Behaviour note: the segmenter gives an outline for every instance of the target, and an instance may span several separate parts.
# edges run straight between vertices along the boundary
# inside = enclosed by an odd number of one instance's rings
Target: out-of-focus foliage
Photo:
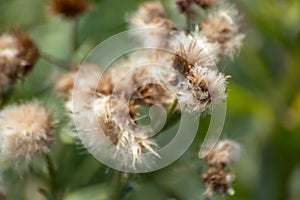
[[[236,180],[234,184],[236,195],[227,199],[286,199],[295,200],[300,199],[300,20],[300,0],[240,0],[235,2],[242,16],[241,22],[243,31],[246,35],[245,43],[239,56],[232,62],[224,61],[219,65],[219,69],[233,75],[229,85],[227,107],[227,118],[222,137],[234,139],[242,144],[242,155],[240,163],[236,167]],[[104,200],[108,196],[111,171],[89,155],[68,135],[71,131],[65,119],[66,115],[63,109],[63,101],[51,89],[52,75],[62,70],[40,59],[35,68],[25,81],[20,82],[15,86],[13,96],[8,102],[16,102],[25,101],[34,97],[39,99],[49,106],[59,123],[56,132],[56,142],[52,154],[58,170],[57,179],[59,185],[66,190],[65,200]],[[129,182],[126,199],[130,200],[141,199],[145,200],[173,198],[187,200],[203,199],[204,188],[200,180],[201,162],[197,157],[198,148],[209,121],[209,116],[201,118],[199,135],[184,156],[167,168],[156,172],[145,174],[128,176]],[[5,32],[13,25],[19,27],[30,34],[42,51],[59,58],[66,59],[70,56],[70,42],[71,27],[68,21],[59,17],[50,17],[45,14],[46,8],[43,0],[0,0],[0,31]],[[127,29],[126,16],[137,7],[141,0],[94,0],[92,11],[83,15],[79,23],[79,39],[81,46],[74,59],[79,61],[98,43],[106,38]],[[16,200],[22,199],[33,200],[43,198],[36,190],[46,184],[46,180],[39,179],[39,174],[34,174],[17,181],[13,180],[10,184],[13,189],[9,194],[9,199]],[[162,1],[172,18],[181,26],[184,22],[184,17],[178,14],[173,0]]]

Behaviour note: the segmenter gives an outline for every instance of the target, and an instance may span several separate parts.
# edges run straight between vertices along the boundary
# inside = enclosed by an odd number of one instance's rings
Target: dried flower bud
[[[48,153],[51,145],[53,141],[53,136],[52,131],[54,127],[54,124],[51,116],[45,108],[35,102],[33,103],[29,103],[18,105],[9,106],[0,112],[0,133],[1,143],[0,145],[1,155],[3,159],[9,162],[15,163],[18,168],[21,164],[26,166],[30,160],[40,154]]]
[[[213,165],[226,166],[237,162],[240,156],[240,149],[239,145],[235,142],[230,140],[222,140],[218,142],[214,147],[205,157],[205,159],[209,165]]]
[[[55,14],[62,15],[67,18],[72,19],[76,18],[78,16],[89,9],[91,5],[89,0],[49,0],[49,7],[50,13]]]
[[[206,19],[204,21],[201,26],[201,33],[207,37],[210,42],[214,42],[219,44],[220,51],[221,55],[232,57],[241,47],[243,38],[244,38],[244,34],[240,34],[237,22],[237,10],[233,9],[220,9],[215,13],[211,15]]]
[[[180,13],[189,13],[191,12],[191,8],[193,1],[194,0],[176,0],[176,4],[178,9]]]
[[[33,67],[37,60],[39,56],[39,52],[36,46],[33,42],[29,37],[29,36],[17,30],[13,30],[11,34],[4,34],[0,36],[0,90],[12,84],[16,81],[18,77],[26,75]]]
[[[226,195],[231,194],[233,189],[232,190],[231,184],[234,179],[234,175],[230,174],[232,173],[227,173],[220,169],[215,167],[209,167],[209,169],[205,172],[201,174],[201,178],[207,189],[205,193],[209,196],[215,195],[213,194]]]
[[[210,8],[216,3],[215,1],[217,0],[194,0],[195,3],[205,9]]]

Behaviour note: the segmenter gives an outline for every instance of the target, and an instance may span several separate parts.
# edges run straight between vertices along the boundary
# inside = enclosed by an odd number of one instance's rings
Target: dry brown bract
[[[16,81],[18,77],[22,77],[26,75],[33,67],[39,57],[39,53],[38,49],[34,43],[29,36],[15,29],[11,34],[4,34],[0,36],[0,90],[12,84]]]
[[[89,9],[91,5],[89,0],[51,0],[47,3],[49,3],[49,7],[50,13],[55,14],[62,15],[66,17],[66,18],[73,19]]]
[[[216,0],[194,0],[195,3],[205,9],[210,8],[216,3]]]

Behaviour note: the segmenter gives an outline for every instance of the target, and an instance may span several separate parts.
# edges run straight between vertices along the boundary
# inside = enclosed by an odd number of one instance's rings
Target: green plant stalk
[[[172,114],[173,114],[175,109],[176,109],[178,102],[178,100],[176,96],[173,100],[173,101],[169,107],[167,112],[167,116],[166,123],[169,121],[172,116]]]
[[[113,200],[120,200],[122,196],[122,181],[123,173],[121,171],[115,170],[114,169],[112,180],[111,192],[110,199]]]
[[[78,25],[79,19],[77,18],[72,21],[71,40],[71,57],[74,54],[78,47]]]
[[[1,97],[0,102],[0,109],[2,109],[8,101],[10,98],[13,92],[13,88],[11,87],[8,88],[8,89],[2,92],[1,90],[0,93],[1,96],[0,97]]]
[[[71,64],[61,60],[53,57],[49,55],[44,53],[40,53],[40,57],[46,61],[62,68],[62,69],[69,70],[71,68]]]
[[[51,158],[47,153],[45,156],[46,158],[48,170],[50,182],[50,187],[51,193],[52,193],[55,198],[56,196],[57,189],[56,180],[56,174],[55,170],[54,165]]]
[[[191,32],[192,26],[192,19],[191,18],[192,14],[190,13],[186,13],[186,32],[189,33]]]

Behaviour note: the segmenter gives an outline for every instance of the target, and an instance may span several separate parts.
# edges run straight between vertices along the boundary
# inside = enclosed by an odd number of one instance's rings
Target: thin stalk
[[[78,46],[78,22],[79,22],[78,18],[77,18],[73,20],[72,23],[71,37],[72,41],[71,42],[71,46],[72,54],[77,50]]]
[[[9,87],[9,88],[2,92],[1,90],[0,93],[1,97],[0,102],[0,109],[2,109],[6,103],[7,103],[10,98],[13,91],[12,87]]]
[[[192,28],[192,14],[190,13],[186,13],[186,29],[187,33],[190,33]]]
[[[171,118],[173,113],[177,106],[178,102],[178,100],[176,96],[173,101],[169,107],[167,113],[167,117],[166,124],[170,118]]]
[[[71,64],[61,60],[53,57],[49,55],[44,53],[40,53],[40,57],[46,61],[62,68],[68,70],[71,68]]]
[[[56,174],[55,170],[54,165],[51,158],[47,153],[45,156],[46,158],[48,170],[50,181],[50,186],[51,192],[54,197],[56,196],[57,189],[56,180]]]
[[[120,200],[122,196],[122,190],[121,192],[122,188],[122,181],[123,173],[121,171],[115,170],[114,171],[112,181],[111,195],[110,198],[112,200]]]

